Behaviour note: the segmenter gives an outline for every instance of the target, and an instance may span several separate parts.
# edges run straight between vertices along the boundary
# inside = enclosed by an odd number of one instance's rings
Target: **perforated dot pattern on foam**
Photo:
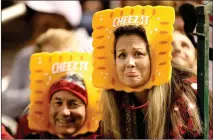
[[[47,131],[54,132],[54,130],[49,124],[49,103],[50,101],[48,92],[51,85],[63,77],[72,73],[76,73],[80,75],[84,78],[85,83],[88,94],[88,102],[86,120],[83,127],[76,133],[73,135],[83,134],[87,132],[95,132],[100,125],[95,122],[99,122],[101,118],[101,111],[99,107],[99,101],[101,93],[101,89],[95,88],[92,84],[92,72],[93,68],[92,63],[92,55],[88,53],[84,53],[64,52],[63,53],[57,52],[52,53],[39,53],[31,55],[30,64],[30,73],[31,71],[30,80],[30,88],[31,92],[30,97],[30,110],[28,118],[29,122],[29,128],[34,130],[43,131]],[[90,125],[90,127],[87,126]]]
[[[155,85],[160,85],[169,82],[171,78],[171,73],[172,69],[171,64],[172,55],[171,57],[172,45],[171,47],[172,38],[173,26],[175,18],[175,12],[172,7],[164,6],[154,6],[156,7],[148,6],[135,6],[133,7],[127,6],[123,8],[110,9],[97,12],[94,14],[92,22],[93,31],[92,35],[93,39],[93,44],[94,50],[93,55],[94,61],[93,65],[94,69],[93,74],[93,85],[99,88],[121,90],[128,92],[141,91],[141,90],[150,88]],[[136,89],[130,88],[121,84],[117,76],[115,70],[114,53],[114,35],[113,33],[116,28],[124,25],[141,25],[145,28],[148,40],[150,45],[151,61],[151,76],[148,82],[144,85]]]

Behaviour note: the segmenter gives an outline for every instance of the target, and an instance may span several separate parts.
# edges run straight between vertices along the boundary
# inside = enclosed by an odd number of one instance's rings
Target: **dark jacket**
[[[34,133],[33,135],[33,133],[25,137],[25,139],[60,139],[59,137],[49,133],[50,132],[42,132],[38,133]],[[86,133],[86,134],[75,136],[77,137],[71,137],[68,139],[95,139],[99,138],[99,135],[95,133],[89,132]]]
[[[17,131],[15,138],[18,139],[58,139],[60,138],[56,136],[52,134],[51,134],[48,132],[37,132],[30,129],[28,125],[27,115],[23,116],[19,119],[19,121]],[[94,139],[101,138],[99,134],[99,129],[97,132],[91,133],[93,132],[87,132],[86,134],[75,136],[77,137],[72,137],[69,139]]]

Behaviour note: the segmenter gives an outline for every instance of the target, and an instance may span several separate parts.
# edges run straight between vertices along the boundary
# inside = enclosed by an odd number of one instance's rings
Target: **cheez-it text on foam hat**
[[[171,63],[172,58],[171,54],[172,48],[172,33],[174,29],[173,26],[175,19],[175,12],[173,7],[165,6],[157,6],[153,7],[149,5],[147,6],[140,6],[138,5],[133,7],[131,6],[127,6],[123,8],[118,8],[105,10],[97,12],[93,15],[93,19],[92,23],[93,31],[92,35],[93,39],[93,45],[94,49],[93,54],[94,61],[93,66],[94,67],[93,74],[93,85],[99,88],[108,89],[114,89],[118,91],[124,90],[129,93],[134,92],[139,92],[145,89],[149,89],[153,86],[161,85],[170,81],[171,77],[172,68]],[[131,88],[122,84],[119,80],[115,70],[114,49],[114,35],[113,33],[118,27],[126,25],[134,25],[138,26],[141,25],[145,28],[148,41],[150,46],[151,68],[151,74],[149,79],[147,83],[137,88]]]
[[[86,106],[86,117],[83,127],[71,136],[75,136],[89,132],[96,132],[99,126],[99,123],[101,119],[102,111],[100,107],[100,103],[101,89],[95,88],[92,84],[92,69],[93,71],[92,62],[92,54],[84,52],[55,52],[51,53],[44,52],[33,54],[30,59],[30,95],[30,101],[28,119],[28,125],[30,129],[38,131],[48,131],[54,134],[54,129],[49,125],[50,97],[56,92],[60,90],[66,90],[71,92],[82,99]]]

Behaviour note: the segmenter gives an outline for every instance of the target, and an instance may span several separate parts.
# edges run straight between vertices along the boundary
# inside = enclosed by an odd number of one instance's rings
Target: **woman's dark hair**
[[[114,40],[114,56],[116,56],[116,46],[118,39],[122,36],[131,35],[135,34],[141,37],[141,40],[142,38],[144,42],[145,40],[146,45],[146,49],[150,57],[150,52],[148,40],[146,34],[145,28],[141,25],[138,26],[134,25],[128,25],[126,26],[121,26],[117,28],[114,32],[115,39]]]

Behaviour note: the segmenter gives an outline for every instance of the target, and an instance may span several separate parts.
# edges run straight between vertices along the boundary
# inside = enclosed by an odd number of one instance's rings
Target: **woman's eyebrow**
[[[138,47],[140,48],[135,47],[132,49],[137,50],[142,50],[143,52],[144,48]]]
[[[125,49],[118,49],[117,52],[121,52],[126,50]]]

